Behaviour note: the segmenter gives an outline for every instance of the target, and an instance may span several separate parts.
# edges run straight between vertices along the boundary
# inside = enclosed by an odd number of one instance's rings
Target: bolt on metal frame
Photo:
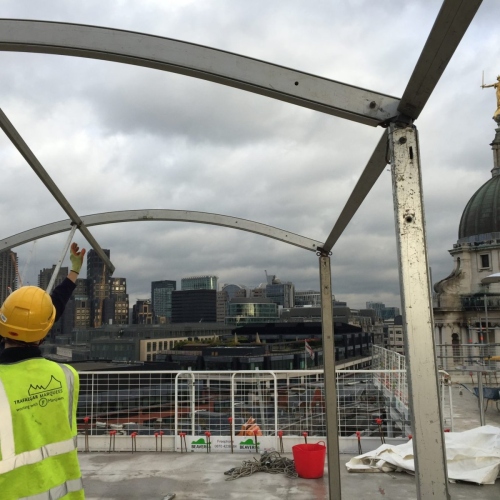
[[[410,405],[413,425],[417,490],[418,499],[448,500],[446,457],[440,411],[433,337],[433,321],[430,297],[418,138],[413,122],[419,116],[480,5],[482,0],[445,0],[441,8],[401,100],[389,96],[234,54],[175,40],[119,30],[63,23],[19,20],[0,20],[0,50],[57,54],[93,58],[130,64],[183,74],[234,87],[368,125],[387,127],[361,177],[324,245],[318,249],[321,281],[323,338],[325,354],[334,348],[331,302],[331,284],[330,251],[374,184],[387,163],[387,151],[391,164],[405,340],[408,356],[408,381],[410,389]],[[341,499],[340,467],[335,399],[335,358],[325,355],[325,388],[327,403],[329,493],[330,499]]]

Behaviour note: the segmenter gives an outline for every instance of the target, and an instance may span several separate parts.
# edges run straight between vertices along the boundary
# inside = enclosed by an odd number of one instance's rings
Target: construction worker
[[[245,424],[244,423],[241,427],[240,433],[239,431],[238,436],[253,436],[255,435],[262,436],[262,432],[260,426],[259,426],[255,423],[255,419],[252,417],[250,417]]]
[[[0,309],[0,336],[4,338],[5,348],[0,357],[0,498],[4,500],[25,499],[85,499],[77,454],[76,437],[77,433],[76,416],[79,387],[78,373],[70,366],[53,362],[43,358],[39,347],[54,323],[62,313],[75,287],[75,283],[83,263],[85,248],[80,251],[77,244],[72,243],[70,257],[72,266],[67,278],[55,288],[50,297],[43,289],[33,286],[23,286],[9,295]]]

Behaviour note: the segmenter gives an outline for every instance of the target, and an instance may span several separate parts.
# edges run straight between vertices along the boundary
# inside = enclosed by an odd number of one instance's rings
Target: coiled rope
[[[249,476],[257,472],[264,472],[272,474],[284,473],[286,477],[294,478],[298,477],[293,460],[283,457],[277,452],[273,451],[273,452],[264,453],[259,460],[256,459],[244,461],[242,466],[230,469],[223,474],[228,476],[225,481],[237,479],[241,477]]]

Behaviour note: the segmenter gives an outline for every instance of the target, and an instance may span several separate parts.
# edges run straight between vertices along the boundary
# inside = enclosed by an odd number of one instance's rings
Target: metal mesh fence
[[[208,432],[215,436],[239,435],[286,436],[326,436],[326,428],[324,379],[322,370],[297,371],[169,372],[164,371],[102,372],[81,372],[80,377],[81,388],[77,414],[79,431],[91,435],[107,434],[113,430],[119,435],[129,435],[134,432],[138,435],[177,435],[182,432],[191,435],[203,435]],[[336,380],[340,436],[352,436],[358,432],[366,436],[384,435],[392,437],[405,436],[410,433],[406,381],[404,365],[392,370],[388,368],[391,364],[388,357],[378,358],[378,370],[338,371]]]
[[[461,344],[438,344],[436,347],[436,355],[439,367],[447,371],[459,370],[466,371],[469,369],[482,369],[486,372],[496,372],[500,370],[500,344],[479,344],[475,343]]]

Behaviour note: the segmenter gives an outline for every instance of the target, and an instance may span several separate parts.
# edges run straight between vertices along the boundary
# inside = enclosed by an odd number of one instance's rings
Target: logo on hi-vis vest
[[[55,390],[63,388],[61,382],[52,375],[50,380],[48,384],[44,386],[42,385],[37,385],[33,386],[31,383],[28,391],[28,395],[30,396]]]
[[[63,392],[62,387],[62,383],[52,375],[49,381],[45,384],[35,384],[31,383],[27,391],[27,396],[13,401],[15,406],[24,405],[15,409],[17,411],[25,410],[36,406],[45,407],[49,404],[63,399],[63,396],[57,396]]]

